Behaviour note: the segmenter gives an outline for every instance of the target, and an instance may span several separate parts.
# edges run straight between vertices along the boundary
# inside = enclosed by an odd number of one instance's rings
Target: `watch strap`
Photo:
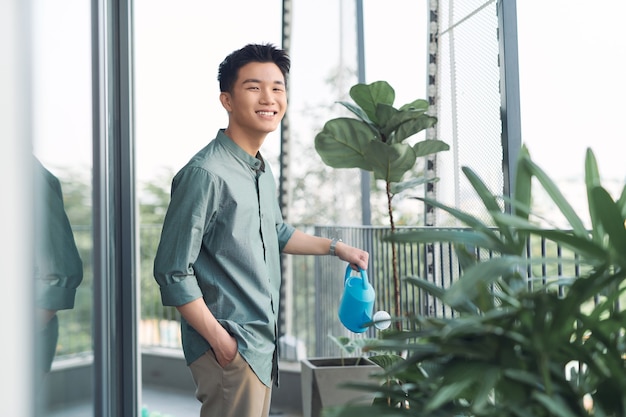
[[[332,238],[330,245],[329,254],[329,255],[333,256],[337,256],[336,253],[336,246],[338,242],[342,242],[342,240],[338,238]]]

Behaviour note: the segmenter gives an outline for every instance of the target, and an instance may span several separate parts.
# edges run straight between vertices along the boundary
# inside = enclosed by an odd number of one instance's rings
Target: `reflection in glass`
[[[92,261],[92,134],[91,3],[80,0],[59,0],[53,1],[33,0],[31,10],[32,64],[32,106],[33,168],[34,187],[33,252],[35,288],[33,307],[36,311],[35,355],[32,359],[37,371],[33,392],[36,396],[36,415],[44,417],[66,417],[72,415],[93,416],[93,364],[92,327],[93,272]]]
[[[50,371],[57,347],[59,332],[59,320],[56,313],[60,310],[72,309],[74,306],[77,288],[83,279],[83,265],[64,205],[62,189],[59,179],[43,166],[37,158],[33,156],[33,171],[35,186],[34,262],[35,286],[35,303],[38,332],[38,346],[40,347],[36,363],[36,377],[43,377]]]
[[[91,288],[92,278],[91,267],[90,186],[76,174],[69,181],[62,169],[60,178],[43,165],[37,157],[33,156],[34,204],[34,221],[33,225],[35,298],[34,305],[36,312],[34,392],[36,396],[37,416],[58,417],[66,415],[67,407],[84,410],[84,416],[92,415],[90,398],[92,384],[90,371],[92,360],[91,331]]]

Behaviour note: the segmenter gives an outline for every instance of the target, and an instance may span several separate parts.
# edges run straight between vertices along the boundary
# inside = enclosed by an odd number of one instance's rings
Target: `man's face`
[[[222,103],[230,114],[229,121],[229,126],[255,134],[262,133],[266,134],[276,130],[287,109],[287,99],[285,81],[282,73],[276,64],[270,63],[251,62],[240,68],[232,93],[222,93]]]

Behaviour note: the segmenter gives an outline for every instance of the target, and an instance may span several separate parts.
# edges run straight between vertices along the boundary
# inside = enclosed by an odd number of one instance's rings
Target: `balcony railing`
[[[281,353],[282,359],[297,360],[304,356],[311,357],[338,356],[341,352],[328,336],[375,337],[377,330],[373,327],[363,334],[357,335],[348,331],[340,324],[337,315],[346,267],[338,258],[322,257],[291,256],[286,262],[284,278],[285,286],[283,312],[284,341]],[[451,243],[395,243],[400,282],[400,316],[409,316],[417,314],[435,316],[453,316],[455,312],[436,299],[414,287],[402,278],[411,276],[423,278],[443,288],[449,287],[460,276],[460,267]],[[305,230],[320,236],[341,238],[352,245],[366,249],[370,252],[369,280],[376,292],[374,310],[385,310],[393,315],[394,286],[392,264],[392,244],[382,240],[392,232],[386,227],[315,227]],[[534,237],[527,242],[526,257],[544,260],[526,270],[530,286],[535,279],[562,276],[574,277],[581,274],[574,261],[576,255],[547,240]],[[477,249],[476,254],[481,260],[495,255]],[[399,227],[398,232],[419,231],[421,227]]]
[[[283,296],[281,308],[281,359],[295,361],[305,357],[335,356],[341,354],[328,335],[356,337],[373,337],[376,330],[372,329],[363,334],[355,335],[343,328],[336,315],[342,292],[346,265],[335,257],[299,256],[284,255],[283,260]],[[179,315],[175,308],[161,306],[159,290],[152,276],[152,263],[160,232],[160,226],[143,225],[140,236],[141,318],[139,340],[142,347],[180,349]],[[393,314],[393,281],[391,244],[382,239],[391,232],[387,227],[340,227],[298,226],[303,231],[326,237],[338,237],[350,244],[368,250],[370,254],[369,279],[376,291],[375,310],[385,310]],[[396,243],[399,277],[418,276],[427,279],[441,287],[448,287],[459,277],[459,266],[450,244],[438,243],[432,244]],[[546,260],[526,272],[529,278],[564,276],[579,276],[580,272],[572,261],[576,256],[548,241],[538,239],[527,242],[526,256]],[[80,308],[61,312],[61,328],[57,359],[90,354],[89,334],[91,330],[84,323],[90,315],[88,304]],[[402,315],[422,314],[437,316],[449,316],[455,313],[433,298],[403,281],[400,290]],[[83,282],[77,298],[90,299],[91,284]],[[400,231],[420,231],[420,227],[400,227]],[[479,257],[489,257],[493,254],[478,252]],[[78,307],[85,303],[77,302]]]

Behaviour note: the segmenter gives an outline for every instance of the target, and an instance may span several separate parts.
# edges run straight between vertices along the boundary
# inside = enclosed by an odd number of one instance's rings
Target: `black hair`
[[[231,92],[238,75],[239,69],[250,62],[259,62],[263,63],[267,62],[274,63],[278,66],[287,82],[287,78],[290,68],[290,59],[286,51],[268,43],[269,44],[249,44],[240,49],[233,52],[224,59],[219,66],[218,75],[219,86],[221,92]]]

